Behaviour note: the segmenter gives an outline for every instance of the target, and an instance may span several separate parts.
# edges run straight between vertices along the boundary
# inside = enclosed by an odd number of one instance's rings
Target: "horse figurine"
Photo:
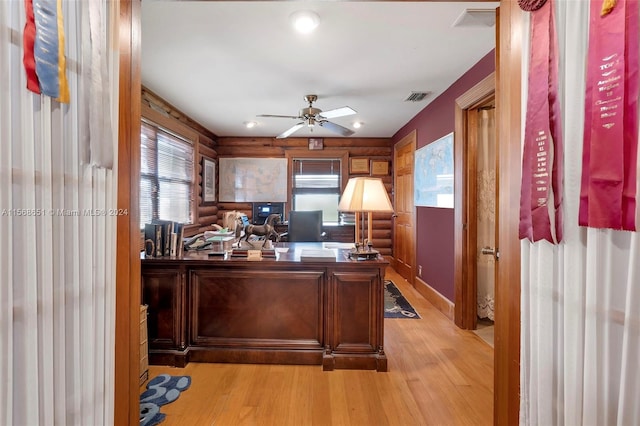
[[[255,235],[260,237],[264,237],[263,246],[265,245],[266,241],[274,237],[275,241],[279,241],[279,234],[275,230],[275,224],[279,223],[280,219],[280,214],[270,214],[266,219],[264,225],[259,225],[249,224],[244,227],[244,234],[245,232],[244,241],[249,242],[248,240],[251,235]]]

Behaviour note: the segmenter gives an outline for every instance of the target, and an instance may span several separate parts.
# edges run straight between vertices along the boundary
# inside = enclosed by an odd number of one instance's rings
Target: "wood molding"
[[[140,60],[141,45],[140,0],[122,0],[119,4],[119,19],[117,23],[119,35],[119,116],[117,174],[118,172],[117,207],[128,211],[128,216],[118,216],[116,227],[116,271],[114,390],[114,424],[129,425],[139,424],[139,383],[140,347],[139,324],[141,292],[140,281],[141,274],[139,252],[139,213],[140,151],[141,83]]]
[[[198,132],[191,127],[185,124],[171,115],[161,113],[145,104],[141,104],[141,116],[151,121],[157,125],[167,130],[174,132],[193,143],[194,147],[199,143],[200,136]]]
[[[519,216],[519,203],[514,201],[520,198],[521,168],[521,79],[522,71],[521,67],[522,45],[528,41],[522,39],[522,21],[524,15],[516,2],[509,0],[501,0],[497,21],[498,43],[496,47],[497,68],[496,81],[497,94],[496,101],[497,150],[499,154],[499,178],[497,220],[499,228],[499,240],[496,247],[501,253],[496,277],[494,375],[494,425],[512,425],[519,423],[520,395],[520,311],[521,261],[520,242],[518,234]]]
[[[204,135],[213,141],[215,140],[217,136],[207,129],[186,115],[181,111],[158,95],[153,92],[149,89],[141,85],[141,99],[144,106],[155,111],[159,114],[163,115],[179,122]]]
[[[455,309],[454,304],[436,290],[434,289],[424,281],[418,277],[416,277],[414,286],[417,291],[437,309],[453,322],[454,320],[454,313]]]
[[[475,128],[477,121],[477,114],[474,109],[491,98],[495,96],[495,72],[493,72],[455,100],[454,156],[455,184],[454,198],[454,275],[455,324],[464,329],[475,329],[477,322],[476,296],[475,283],[476,275],[475,254],[477,225],[471,218],[476,218],[476,204],[466,200],[475,200],[477,195],[476,186],[476,163],[470,159],[476,159],[477,143],[477,135],[467,133],[467,128]]]
[[[494,93],[496,82],[496,73],[494,71],[456,99],[456,105],[463,109],[470,109],[480,104],[485,99]]]
[[[507,200],[520,198],[514,188],[520,185],[520,143],[521,139],[520,106],[521,48],[523,41],[521,36],[522,14],[513,0],[501,0],[496,27],[499,35],[496,48],[497,68],[496,78],[497,96],[497,105],[510,105],[497,115],[498,141],[511,141],[500,146],[500,161],[505,166],[500,172],[501,182],[511,187],[503,193],[498,213],[503,218],[500,233],[501,266],[498,280],[505,285],[496,288],[496,318],[502,318],[503,323],[496,326],[494,401],[494,424],[499,425],[517,424],[519,405],[520,305],[520,248],[517,233],[518,206],[508,206]],[[133,259],[130,252],[137,251],[137,245],[124,249],[119,243],[130,231],[118,220],[118,248],[125,251],[118,251],[116,270],[116,335],[115,378],[116,387],[114,424],[138,424],[138,390],[137,375],[131,374],[131,368],[138,366],[137,353],[130,355],[128,334],[132,320],[126,313],[131,312],[130,305],[138,306],[132,301],[124,300],[123,288],[127,289],[131,286],[124,280],[133,275],[128,268]],[[119,149],[125,149],[130,140],[130,121],[136,121],[137,104],[125,95],[139,96],[131,90],[136,89],[140,94],[140,0],[121,0],[120,5],[119,37],[120,43],[120,112]],[[120,162],[121,154],[119,150],[119,175],[129,180],[127,167],[132,161]]]

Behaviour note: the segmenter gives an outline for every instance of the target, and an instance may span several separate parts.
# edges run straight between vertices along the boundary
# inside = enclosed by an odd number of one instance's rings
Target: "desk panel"
[[[142,259],[143,304],[149,304],[149,363],[183,366],[190,361],[213,362],[302,364],[319,364],[327,371],[339,368],[373,369],[386,372],[386,357],[383,350],[383,279],[387,261],[382,258],[369,261],[353,261],[340,249],[336,249],[336,261],[299,261],[300,249],[323,246],[315,243],[289,243],[287,252],[274,259],[251,260],[234,257],[209,257],[206,252],[188,253],[182,258]]]

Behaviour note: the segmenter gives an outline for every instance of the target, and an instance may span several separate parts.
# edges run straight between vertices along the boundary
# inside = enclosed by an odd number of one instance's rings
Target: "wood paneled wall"
[[[219,157],[284,158],[298,152],[309,155],[308,138],[293,138],[279,139],[264,137],[249,138],[237,137],[219,137],[217,141],[216,151]],[[392,161],[393,148],[391,138],[324,138],[324,150],[341,151],[347,151],[350,158],[366,158],[370,160],[383,160],[389,162],[389,175],[375,177],[381,177],[392,200],[393,196]],[[373,246],[384,255],[392,255],[392,219],[391,214],[373,214]],[[251,219],[252,215],[252,203],[224,203],[220,202],[218,206],[220,225],[223,212],[233,210],[241,211]],[[364,176],[360,174],[349,174],[349,177]],[[291,208],[287,205],[286,209]],[[348,163],[345,167],[349,167]]]
[[[194,180],[197,184],[196,193],[196,212],[193,225],[186,228],[185,237],[213,229],[213,224],[222,225],[223,212],[233,210],[243,212],[252,220],[252,203],[220,202],[205,206],[202,202],[202,156],[216,160],[220,157],[284,158],[297,152],[309,154],[308,138],[292,138],[280,139],[265,137],[248,138],[240,137],[218,137],[148,89],[142,86],[142,104],[154,111],[155,116],[161,115],[164,122],[171,121],[177,122],[180,127],[186,126],[197,135],[198,143],[196,147],[196,162],[194,169]],[[370,160],[381,160],[389,162],[389,175],[379,176],[383,181],[391,199],[393,198],[392,160],[393,150],[391,138],[324,138],[324,151],[347,151],[349,158],[366,158]],[[392,214],[373,214],[373,244],[382,254],[388,256],[392,254]],[[349,174],[348,177],[363,176],[362,174]],[[350,168],[348,164],[343,167]]]
[[[202,157],[205,156],[213,159],[217,159],[217,154],[215,148],[215,143],[216,135],[211,132],[187,116],[175,107],[167,102],[159,96],[143,86],[142,89],[142,102],[143,106],[148,106],[155,114],[153,121],[160,125],[170,126],[170,122],[178,123],[177,125],[182,127],[186,125],[193,133],[193,137],[198,142],[195,148],[194,181],[198,183],[194,195],[196,199],[196,211],[194,217],[194,224],[185,228],[185,236],[189,236],[209,230],[213,229],[212,224],[219,222],[217,204],[204,206],[202,202]],[[162,117],[159,121],[158,116]]]

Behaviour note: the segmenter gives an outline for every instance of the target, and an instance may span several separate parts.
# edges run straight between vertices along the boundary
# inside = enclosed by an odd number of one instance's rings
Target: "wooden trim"
[[[200,134],[196,131],[172,117],[161,113],[151,108],[145,104],[142,104],[141,109],[141,116],[148,119],[157,125],[175,133],[193,143],[194,147],[199,144]]]
[[[477,215],[475,202],[466,202],[477,198],[476,179],[476,163],[470,159],[476,159],[477,145],[477,134],[467,134],[467,128],[473,128],[477,120],[476,107],[482,104],[495,95],[495,73],[492,73],[455,100],[454,164],[455,176],[454,205],[454,292],[455,310],[454,323],[464,329],[475,329],[477,323],[476,294],[476,271],[475,256],[477,236],[477,225],[473,220]]]
[[[163,110],[167,116],[180,123],[204,135],[211,140],[215,140],[217,136],[201,125],[186,115],[180,110],[146,87],[142,85],[141,90],[143,107],[151,107],[151,108]],[[161,111],[159,113],[164,115]]]
[[[505,219],[500,221],[500,242],[501,257],[498,278],[503,285],[496,288],[496,319],[502,318],[502,324],[496,324],[494,401],[494,424],[499,425],[517,424],[519,407],[520,303],[520,249],[517,234],[517,206],[508,206],[508,199],[520,199],[514,188],[520,185],[520,82],[521,72],[520,65],[522,40],[521,33],[521,12],[513,0],[501,0],[496,27],[499,35],[496,48],[497,68],[496,78],[497,108],[501,105],[510,105],[497,115],[498,141],[510,141],[512,146],[500,146],[500,162],[504,165],[500,172],[500,179],[503,185],[511,185],[502,195],[497,214]],[[120,117],[119,146],[126,145],[130,140],[126,128],[126,122],[136,121],[135,100],[140,90],[140,0],[121,0],[120,5]],[[138,424],[138,398],[137,375],[129,374],[132,367],[139,364],[134,355],[128,354],[128,344],[124,342],[131,320],[125,315],[117,315],[116,330],[116,356],[115,373],[116,387],[114,424]],[[123,267],[133,260],[130,247],[123,251],[118,251],[116,274],[116,312],[128,312],[129,301],[123,299],[122,288],[124,281],[131,273]],[[119,164],[119,175],[131,181],[124,168],[132,162],[128,160]],[[118,220],[118,242],[122,233],[126,233]],[[133,95],[134,99],[126,98],[127,94]],[[124,363],[122,359],[129,359],[129,363]]]
[[[449,320],[454,321],[454,304],[420,278],[416,276],[414,288],[437,309],[445,315]]]
[[[494,373],[494,425],[511,425],[519,423],[520,393],[520,285],[521,262],[520,241],[518,236],[519,214],[519,203],[514,201],[519,200],[521,179],[521,65],[522,47],[527,41],[522,39],[522,25],[523,13],[516,2],[509,0],[501,0],[497,21],[498,43],[496,47],[497,68],[496,81],[497,94],[496,101],[497,150],[499,154],[498,186],[497,191],[499,195],[497,217],[499,237],[496,248],[500,253],[496,278]]]
[[[118,182],[117,205],[118,209],[127,209],[129,216],[118,216],[116,228],[116,286],[114,391],[114,424],[129,425],[139,424],[139,366],[140,360],[139,311],[141,296],[140,282],[141,278],[139,251],[139,210],[140,150],[141,79],[140,66],[141,39],[140,34],[140,0],[123,0],[119,2],[120,11],[118,24],[120,61],[119,66],[119,119],[118,142]]]
[[[496,73],[494,71],[456,99],[456,105],[463,109],[470,109],[480,105],[495,92],[496,80]]]

